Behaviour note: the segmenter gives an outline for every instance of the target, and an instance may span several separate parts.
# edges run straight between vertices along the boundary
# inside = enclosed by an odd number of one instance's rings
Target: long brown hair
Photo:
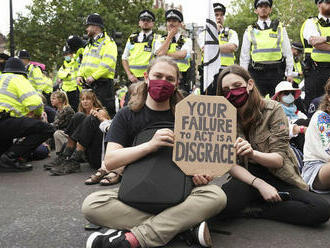
[[[134,88],[129,101],[128,106],[132,111],[136,112],[140,111],[145,104],[147,97],[148,91],[148,87],[146,82],[138,82]],[[176,72],[177,80],[179,80],[180,72],[178,67],[174,60],[171,57],[167,56],[160,56],[153,60],[152,60],[147,69],[147,71],[148,75],[150,71],[155,64],[159,63],[164,62],[175,68]],[[170,98],[170,107],[173,114],[175,113],[175,105],[184,98],[180,91],[176,88],[173,94]]]
[[[264,101],[255,85],[254,84],[252,89],[250,92],[249,97],[247,102],[247,106],[243,114],[238,115],[238,120],[240,124],[243,128],[244,132],[248,132],[252,124],[257,122],[261,117],[261,113],[264,108]],[[233,65],[224,69],[220,74],[217,81],[217,96],[224,96],[222,86],[223,82],[223,78],[227,75],[232,73],[239,76],[243,78],[247,84],[252,77],[249,72],[242,67],[237,65]]]
[[[82,90],[80,94],[80,100],[78,108],[78,111],[87,114],[85,109],[82,107],[81,100],[83,96],[86,96],[86,98],[91,100],[93,105],[93,108],[98,109],[102,109],[106,111],[102,104],[98,99],[93,91],[88,89],[89,90]]]
[[[324,88],[325,90],[325,94],[320,104],[319,109],[320,110],[327,113],[328,114],[330,114],[330,76],[329,79],[328,79],[326,84]]]

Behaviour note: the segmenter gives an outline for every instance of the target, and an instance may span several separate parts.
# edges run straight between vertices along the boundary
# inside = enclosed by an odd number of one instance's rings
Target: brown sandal
[[[114,171],[109,172],[106,176],[102,177],[104,178],[100,181],[100,185],[105,186],[113,185],[118,183],[122,180],[121,179],[122,176],[118,173]]]
[[[106,174],[107,176],[107,172],[106,171],[102,169],[98,169],[96,173],[91,175],[85,182],[86,185],[91,185],[99,183]]]

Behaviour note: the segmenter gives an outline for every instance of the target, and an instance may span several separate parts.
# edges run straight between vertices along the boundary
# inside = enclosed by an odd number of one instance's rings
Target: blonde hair
[[[327,113],[328,114],[330,114],[330,76],[329,79],[328,79],[326,84],[324,88],[325,90],[325,94],[320,104],[319,109],[320,110]]]
[[[128,106],[132,111],[136,112],[140,111],[145,104],[147,97],[148,91],[148,87],[146,82],[138,82],[134,88],[129,101]],[[152,60],[147,69],[147,73],[149,74],[153,66],[157,64],[158,63],[166,63],[171,66],[175,68],[177,80],[179,81],[180,76],[180,72],[178,67],[176,63],[171,57],[167,56],[161,56]],[[176,88],[173,94],[170,98],[170,107],[173,114],[175,113],[175,105],[184,98],[181,92]]]
[[[58,90],[54,92],[51,95],[51,97],[56,97],[63,105],[63,107],[70,106],[69,101],[67,95],[64,91],[60,90]]]

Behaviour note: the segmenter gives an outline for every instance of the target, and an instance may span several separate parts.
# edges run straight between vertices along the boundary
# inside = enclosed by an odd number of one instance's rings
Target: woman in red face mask
[[[86,247],[125,247],[129,248],[144,247],[154,247],[163,246],[179,233],[189,229],[195,226],[195,232],[189,234],[198,233],[198,237],[193,236],[190,242],[197,243],[205,247],[212,246],[205,220],[219,213],[224,207],[226,203],[226,197],[221,188],[215,185],[206,185],[213,179],[206,175],[197,175],[192,178],[192,182],[198,187],[194,187],[188,195],[180,204],[176,204],[156,214],[138,209],[118,199],[118,190],[111,189],[93,193],[84,200],[82,211],[87,219],[92,223],[110,228],[118,229],[124,231],[109,230],[106,234],[94,233],[89,237]],[[150,64],[145,76],[145,82],[138,83],[134,89],[127,107],[120,110],[113,120],[106,138],[108,142],[105,158],[106,169],[111,170],[134,163],[139,160],[148,159],[150,154],[157,154],[161,147],[172,147],[174,142],[174,132],[168,128],[157,129],[151,140],[134,146],[134,139],[153,123],[166,122],[174,122],[174,112],[175,106],[183,97],[178,90],[179,70],[175,62],[170,57],[162,56],[157,58]],[[153,185],[143,191],[152,192],[149,200],[156,198],[155,194],[158,183],[151,179],[152,173],[147,173],[145,168],[146,164],[139,164],[143,175],[143,182],[152,181]],[[174,185],[173,178],[168,177],[165,170],[163,177],[166,181],[166,190],[168,185]],[[127,167],[127,171],[124,171],[122,186],[125,180],[125,173],[129,173],[131,167]],[[146,140],[145,135],[142,140]],[[159,193],[158,197],[163,196]],[[180,189],[175,188],[178,192]]]
[[[326,222],[329,218],[329,204],[321,198],[308,191],[308,187],[300,176],[296,157],[289,145],[289,133],[287,117],[278,102],[262,98],[249,73],[243,68],[237,65],[233,65],[223,70],[218,79],[217,95],[226,97],[237,109],[237,134],[238,138],[235,143],[238,165],[233,167],[229,173],[234,177],[222,187],[227,196],[227,206],[217,217],[222,218],[240,215],[242,210],[251,205],[258,206],[257,210],[248,212],[248,216],[258,218],[264,218],[301,225],[314,225]]]

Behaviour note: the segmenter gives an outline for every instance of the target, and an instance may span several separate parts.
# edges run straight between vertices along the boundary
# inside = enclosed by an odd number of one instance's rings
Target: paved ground
[[[105,188],[97,185],[89,186],[84,185],[84,181],[92,171],[85,165],[80,173],[58,177],[51,177],[41,168],[45,161],[34,162],[34,170],[26,173],[0,173],[0,248],[83,248],[90,232],[84,230],[85,221],[80,211],[81,204],[84,198],[90,193]],[[219,223],[216,228],[231,234],[229,235],[212,233],[214,247],[237,248],[235,247],[254,248],[265,247],[269,248],[276,247],[286,248],[299,247],[330,247],[330,222],[318,228],[301,227],[264,220],[242,219],[236,219],[229,222]],[[183,242],[175,241],[165,247],[183,248],[187,247]],[[330,194],[326,197],[330,202]]]

